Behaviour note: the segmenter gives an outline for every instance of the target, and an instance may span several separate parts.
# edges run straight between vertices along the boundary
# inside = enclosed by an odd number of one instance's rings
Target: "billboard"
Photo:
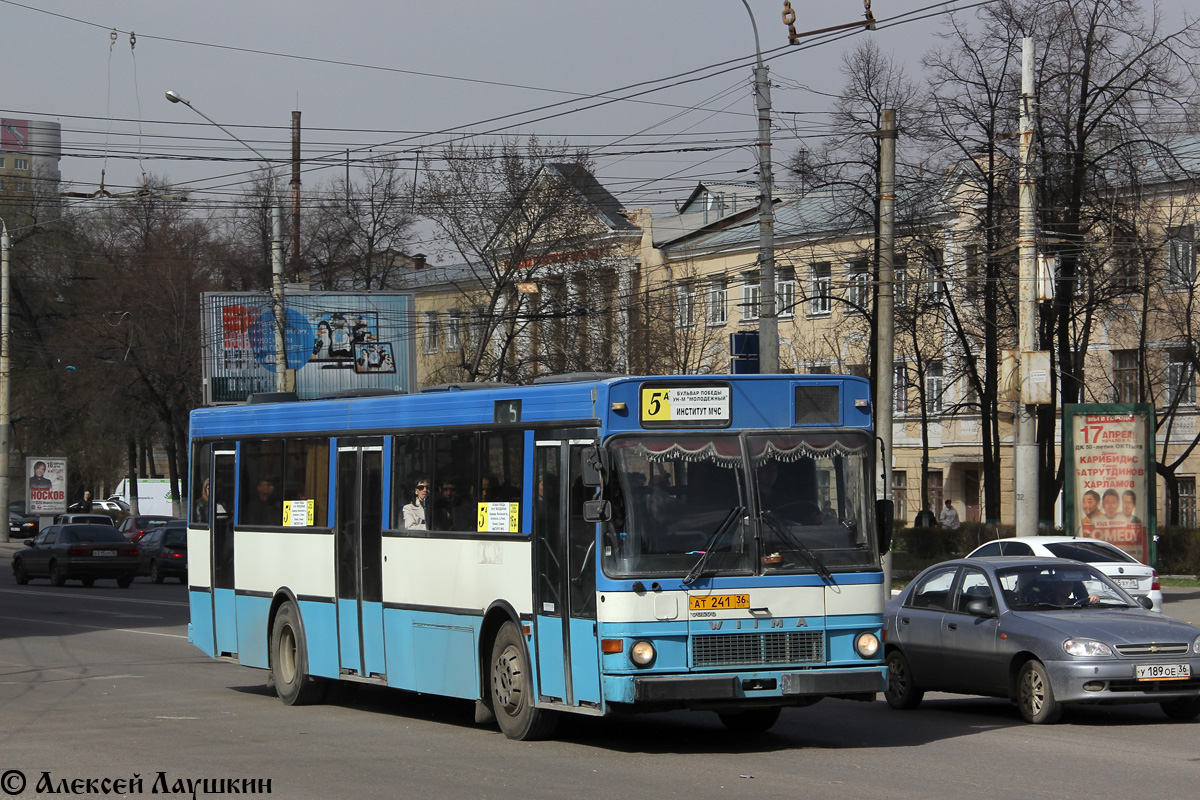
[[[67,459],[59,457],[26,457],[26,513],[31,515],[36,514],[56,514],[66,512],[67,508]]]
[[[412,295],[397,293],[334,293],[291,291],[285,295],[285,347],[289,369],[295,370],[295,388],[301,399],[313,399],[330,393],[355,389],[378,389],[409,392],[416,386]],[[207,293],[202,297],[205,404],[212,405],[244,402],[250,394],[275,391],[275,350],[272,310],[268,293]]]
[[[1094,538],[1110,542],[1144,563],[1153,563],[1156,497],[1154,437],[1154,407],[1148,404],[1112,404],[1108,405],[1067,405],[1064,410],[1066,477],[1066,524],[1072,535]]]
[[[29,121],[5,118],[0,120],[0,150],[20,152],[28,150],[30,145],[29,138]]]

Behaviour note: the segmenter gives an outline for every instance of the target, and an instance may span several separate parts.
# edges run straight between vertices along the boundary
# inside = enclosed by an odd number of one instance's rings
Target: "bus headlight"
[[[874,632],[862,632],[856,637],[854,643],[855,649],[862,658],[872,658],[876,656],[880,649],[880,644],[879,639]]]
[[[657,655],[654,646],[648,641],[644,640],[638,640],[630,647],[629,656],[632,662],[639,666],[646,666],[652,663]]]

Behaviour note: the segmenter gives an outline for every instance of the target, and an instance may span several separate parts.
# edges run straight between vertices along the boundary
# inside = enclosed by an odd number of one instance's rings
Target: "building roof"
[[[636,231],[641,230],[626,217],[625,210],[617,198],[599,183],[593,174],[581,165],[573,163],[549,163],[544,166],[546,171],[570,185],[584,197],[590,205],[594,207],[607,227],[614,231]]]

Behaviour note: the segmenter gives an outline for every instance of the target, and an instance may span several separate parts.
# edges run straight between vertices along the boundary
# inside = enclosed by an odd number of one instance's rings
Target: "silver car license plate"
[[[115,557],[117,554],[117,550],[94,550],[93,553],[94,556],[111,556]]]
[[[1190,665],[1186,663],[1170,664],[1136,665],[1135,674],[1137,680],[1142,681],[1175,680],[1181,680],[1190,678]]]

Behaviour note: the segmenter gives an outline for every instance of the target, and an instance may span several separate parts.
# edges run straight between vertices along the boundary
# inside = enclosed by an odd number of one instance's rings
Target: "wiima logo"
[[[781,619],[774,619],[764,620],[754,619],[752,620],[732,620],[735,624],[735,629],[743,629],[743,622],[747,623],[746,627],[752,629],[760,629],[760,623],[770,623],[769,628],[785,628],[785,620]],[[720,630],[726,620],[709,621],[711,630]],[[803,618],[798,618],[795,622],[794,627],[808,627],[806,620]]]

